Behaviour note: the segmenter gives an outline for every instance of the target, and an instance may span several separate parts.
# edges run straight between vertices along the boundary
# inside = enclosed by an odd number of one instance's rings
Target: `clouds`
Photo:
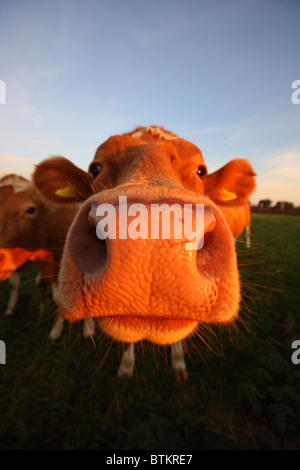
[[[30,178],[31,175],[33,171],[32,159],[28,158],[23,158],[25,157],[20,155],[6,154],[0,154],[0,178],[5,175],[12,173],[18,174],[26,178]]]
[[[291,103],[291,82],[299,78],[295,46],[300,40],[297,15],[292,4],[288,8],[273,2],[245,2],[230,0],[225,3],[217,0],[199,2],[195,0],[184,2],[163,0],[150,3],[145,0],[117,1],[113,2],[56,0],[44,3],[29,0],[25,3],[4,2],[0,6],[0,32],[1,76],[7,87],[7,103],[0,106],[0,171],[16,168],[28,173],[28,167],[52,154],[65,155],[85,170],[99,144],[112,134],[129,131],[136,125],[160,125],[193,142],[200,147],[211,171],[233,158],[249,158],[257,172],[259,181],[258,194],[275,199],[278,193],[296,202],[298,198],[294,175],[298,162],[300,107]]]
[[[251,198],[252,204],[257,204],[259,200],[269,198],[275,203],[279,200],[292,202],[296,205],[300,205],[300,146],[299,142],[300,110],[292,108],[293,113],[289,114],[286,110],[282,111],[280,116],[277,112],[272,116],[272,109],[271,105],[267,113],[258,113],[243,120],[221,124],[196,130],[186,130],[185,137],[196,143],[202,151],[210,172],[215,171],[230,160],[236,158],[246,158],[251,162],[257,175],[257,188]]]
[[[271,156],[267,158],[264,165],[267,168],[262,173],[258,173],[257,178],[257,189],[250,201],[256,204],[262,199],[271,199],[275,203],[278,201],[284,201],[293,202],[296,206],[300,206],[300,148],[298,148],[279,155]]]

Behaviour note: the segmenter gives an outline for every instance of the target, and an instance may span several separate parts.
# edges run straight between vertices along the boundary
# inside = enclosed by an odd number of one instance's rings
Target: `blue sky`
[[[0,104],[0,176],[12,171],[29,177],[35,164],[51,155],[62,155],[86,170],[97,147],[111,135],[129,131],[137,125],[161,125],[195,144],[201,149],[210,172],[234,158],[248,158],[257,173],[257,189],[251,199],[253,204],[262,198],[291,201],[300,206],[300,106],[292,103],[292,82],[300,79],[300,0],[206,0],[125,0],[45,1],[21,0],[0,0],[0,79],[6,84],[6,104]]]

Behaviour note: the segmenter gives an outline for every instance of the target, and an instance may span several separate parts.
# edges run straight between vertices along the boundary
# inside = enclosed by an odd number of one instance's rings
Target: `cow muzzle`
[[[235,280],[232,284],[238,285],[237,271],[232,237],[224,220],[216,207],[206,201],[204,197],[197,197],[192,193],[175,189],[161,190],[148,192],[137,185],[134,190],[120,191],[110,190],[97,194],[84,204],[73,224],[67,238],[60,274],[60,294],[67,319],[76,320],[90,316],[99,318],[99,323],[105,332],[118,340],[131,342],[145,339],[162,344],[175,342],[190,334],[197,326],[198,322],[226,322],[237,314],[238,289],[231,289],[232,308],[221,308],[220,298],[226,290],[225,273]]]

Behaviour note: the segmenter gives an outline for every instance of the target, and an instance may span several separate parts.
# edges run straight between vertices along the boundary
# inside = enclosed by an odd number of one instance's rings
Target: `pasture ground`
[[[0,365],[0,449],[76,449],[135,450],[256,449],[300,449],[300,366],[292,363],[292,341],[300,339],[299,294],[300,264],[300,216],[252,214],[252,247],[247,251],[243,237],[237,244],[244,293],[240,319],[235,326],[206,328],[201,331],[202,340],[196,336],[188,343],[187,365],[189,373],[188,382],[182,385],[175,382],[170,369],[168,348],[158,349],[146,344],[136,346],[136,373],[133,379],[120,380],[116,376],[121,350],[99,332],[94,342],[82,338],[82,326],[76,323],[70,328],[67,323],[61,340],[52,346],[46,341],[51,327],[52,302],[41,316],[38,310],[39,297],[34,284],[35,268],[31,267],[24,273],[18,309],[14,318],[8,319],[0,315],[0,339],[6,343],[6,365]],[[0,283],[0,305],[4,313],[8,294],[8,281]]]

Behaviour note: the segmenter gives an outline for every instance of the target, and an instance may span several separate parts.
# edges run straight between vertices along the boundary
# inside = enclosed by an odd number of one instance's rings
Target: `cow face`
[[[38,166],[33,178],[41,191],[48,179],[47,195],[65,202],[91,195],[82,206],[72,225],[67,237],[60,273],[60,297],[66,317],[72,321],[91,316],[98,317],[101,327],[111,336],[121,341],[132,342],[144,339],[161,344],[173,343],[185,337],[195,329],[199,322],[226,323],[235,318],[238,312],[240,295],[239,282],[233,238],[225,219],[217,205],[205,193],[206,167],[200,150],[192,144],[181,139],[161,140],[147,140],[130,135],[112,137],[98,148],[94,159],[89,167],[89,173],[84,174],[78,169],[67,162],[68,172],[63,171],[63,160],[60,160],[59,178],[54,179],[53,174],[57,171],[48,160]],[[169,238],[121,237],[118,222],[114,236],[101,240],[97,234],[99,219],[97,210],[105,204],[114,208],[117,215],[123,210],[120,197],[126,197],[128,206],[127,221],[131,222],[129,211],[137,202],[149,210],[153,205],[163,203],[170,205],[175,203],[182,207],[189,203],[194,223],[197,204],[202,206],[204,243],[201,249],[189,249],[185,238],[177,239],[172,232]],[[239,185],[233,175],[229,186]],[[148,218],[145,226],[151,231],[151,222]],[[229,192],[224,181],[225,195]]]
[[[17,192],[12,185],[0,187],[0,199],[1,203],[0,214],[0,247],[26,247],[28,249],[35,249],[35,242],[33,239],[34,228],[42,210],[42,204],[34,187],[28,187]]]
[[[43,198],[41,194],[31,182],[17,175],[7,175],[0,180],[0,247],[5,248],[22,248],[26,250],[32,251],[44,249],[52,252],[56,260],[60,259],[67,232],[73,220],[78,209],[78,204],[69,204],[68,208],[54,204],[48,200]]]

